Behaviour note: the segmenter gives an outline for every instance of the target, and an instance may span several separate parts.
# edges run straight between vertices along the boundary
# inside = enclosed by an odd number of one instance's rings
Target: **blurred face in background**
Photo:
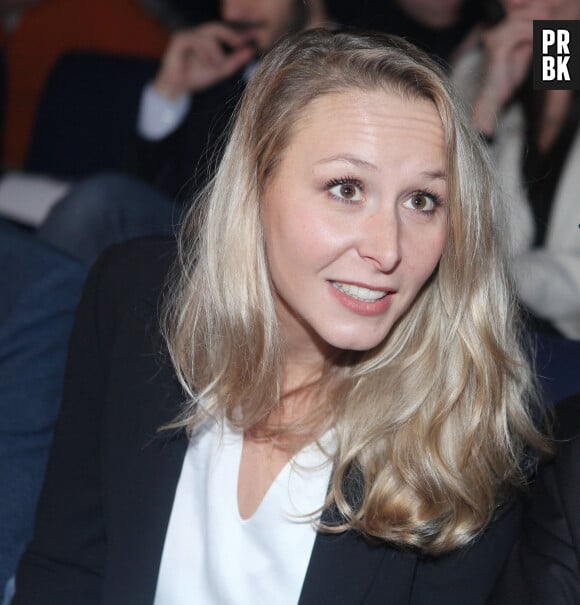
[[[502,4],[507,14],[513,17],[532,20],[539,20],[543,19],[554,20],[580,19],[580,0],[502,0]]]
[[[236,29],[247,29],[251,28],[256,30],[255,41],[257,48],[263,51],[269,50],[280,37],[289,32],[297,32],[306,26],[310,17],[309,3],[302,0],[221,0],[221,19]]]
[[[398,0],[398,4],[403,10],[407,14],[423,26],[435,29],[442,29],[451,27],[459,20],[464,0]]]

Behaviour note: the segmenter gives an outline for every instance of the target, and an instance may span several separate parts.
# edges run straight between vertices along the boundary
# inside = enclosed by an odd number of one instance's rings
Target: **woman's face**
[[[394,323],[409,307],[439,261],[447,234],[447,212],[446,157],[443,128],[435,106],[428,101],[403,99],[394,94],[352,90],[320,97],[310,104],[295,125],[290,142],[266,188],[263,201],[262,216],[268,264],[275,292],[278,315],[289,352],[332,349],[367,350],[377,345],[386,337]]]

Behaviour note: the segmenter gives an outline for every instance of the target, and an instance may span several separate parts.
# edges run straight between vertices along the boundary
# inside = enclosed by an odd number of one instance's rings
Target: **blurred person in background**
[[[449,63],[453,63],[462,50],[472,39],[472,33],[481,22],[482,10],[480,3],[469,0],[362,0],[356,3],[342,3],[334,9],[338,19],[342,22],[402,36],[425,50],[440,61],[447,68]]]
[[[474,123],[488,142],[511,210],[508,233],[513,251],[512,267],[521,301],[528,308],[534,328],[542,332],[580,339],[580,249],[578,192],[580,188],[580,130],[580,91],[566,90],[533,90],[532,69],[533,19],[580,19],[580,2],[576,0],[502,0],[501,4],[494,3],[487,7],[497,19],[482,32],[480,46],[463,57],[455,69],[454,78],[471,104]]]
[[[0,487],[0,603],[4,604],[12,593],[10,579],[15,572],[19,558],[31,536],[37,500],[43,479],[55,421],[60,405],[68,340],[86,272],[84,265],[48,247],[25,230],[5,220],[0,220],[0,256],[2,260],[0,308],[0,476],[2,480]]]
[[[167,43],[169,33],[167,27],[146,10],[138,0],[102,0],[95,2],[88,0],[47,0],[27,1],[9,0],[8,25],[3,41],[3,50],[6,66],[6,90],[4,148],[3,165],[5,169],[20,170],[25,168],[29,144],[40,98],[51,71],[61,57],[69,51],[87,50],[155,58],[160,57]]]
[[[183,202],[191,197],[206,181],[210,174],[216,146],[225,131],[232,112],[259,59],[281,35],[328,23],[323,0],[221,0],[221,19],[176,32],[168,44],[157,76],[143,91],[136,129],[127,155],[126,174],[100,174],[80,182],[54,207],[38,230],[38,236],[44,241],[89,265],[107,245],[141,235],[172,233],[179,220]]]

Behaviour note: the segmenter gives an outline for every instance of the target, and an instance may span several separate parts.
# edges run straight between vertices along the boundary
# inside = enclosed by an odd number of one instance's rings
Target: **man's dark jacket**
[[[169,194],[172,198],[185,199],[200,188],[206,181],[226,134],[230,118],[245,86],[241,72],[192,97],[191,106],[184,120],[177,129],[161,140],[150,141],[134,133],[128,147],[125,165],[126,170]]]

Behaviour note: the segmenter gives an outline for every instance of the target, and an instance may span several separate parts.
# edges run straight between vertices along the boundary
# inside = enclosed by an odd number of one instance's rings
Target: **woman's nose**
[[[395,209],[382,209],[366,218],[360,233],[358,251],[361,257],[373,263],[378,270],[387,274],[394,271],[401,261],[401,225]]]

